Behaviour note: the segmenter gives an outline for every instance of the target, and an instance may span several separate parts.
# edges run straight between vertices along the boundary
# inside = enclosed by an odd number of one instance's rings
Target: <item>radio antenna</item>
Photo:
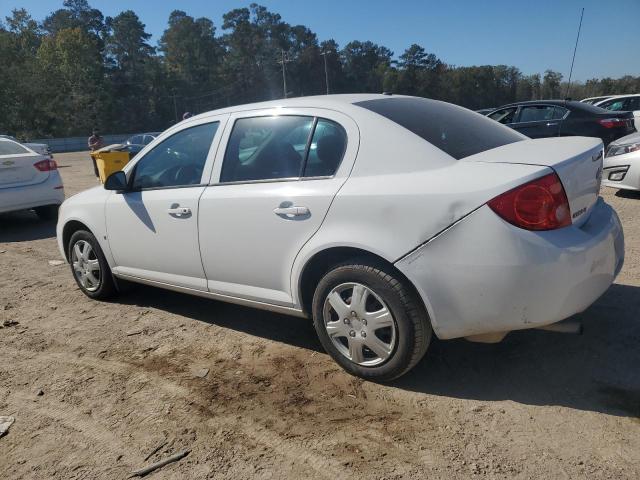
[[[583,20],[584,10],[584,6],[582,9],[577,36],[572,59],[570,73],[566,91],[565,98],[568,98],[571,84],[572,73],[574,65],[577,48],[580,36],[582,22]]]

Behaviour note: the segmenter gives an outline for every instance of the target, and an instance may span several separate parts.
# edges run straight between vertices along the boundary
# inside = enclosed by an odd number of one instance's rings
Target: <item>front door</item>
[[[215,168],[213,185],[207,188],[201,199],[199,217],[202,258],[210,292],[287,306],[292,304],[290,281],[292,266],[300,249],[320,227],[334,197],[347,178],[357,152],[358,132],[352,120],[335,112],[303,109],[279,109],[275,115],[271,112],[232,117],[233,127],[228,134],[225,151],[219,153]]]
[[[113,192],[106,202],[106,218],[108,242],[116,264],[114,273],[195,289],[206,290],[206,281],[200,257],[198,239],[198,210],[200,198],[205,189],[204,180],[209,178],[216,147],[221,129],[219,119],[215,121],[210,120],[183,128],[168,136],[145,154],[127,171],[130,185],[128,192]]]

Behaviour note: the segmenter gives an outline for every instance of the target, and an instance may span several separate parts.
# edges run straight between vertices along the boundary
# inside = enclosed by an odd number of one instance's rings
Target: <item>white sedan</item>
[[[608,146],[604,160],[603,181],[603,185],[614,188],[628,190],[640,191],[640,133],[635,133],[621,138],[613,142]]]
[[[50,155],[42,155],[15,141],[5,138],[0,138],[0,213],[26,209],[33,209],[43,220],[52,220],[56,218],[59,206],[64,200],[64,187],[55,162]]]
[[[348,372],[368,379],[391,380],[410,370],[424,355],[433,333],[442,339],[465,337],[480,341],[499,341],[508,331],[547,326],[584,310],[608,289],[623,264],[624,237],[616,212],[599,197],[603,147],[600,139],[577,137],[532,140],[477,113],[447,103],[420,98],[385,95],[338,95],[290,99],[229,108],[195,116],[165,131],[120,172],[113,173],[104,184],[68,199],[62,206],[57,231],[59,245],[81,290],[91,298],[103,299],[115,294],[121,279],[293,315],[312,317],[317,334],[328,353]]]

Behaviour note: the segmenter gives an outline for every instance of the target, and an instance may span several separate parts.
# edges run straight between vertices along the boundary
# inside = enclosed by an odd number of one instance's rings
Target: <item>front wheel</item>
[[[70,240],[68,248],[68,256],[74,278],[76,282],[84,294],[93,299],[103,300],[109,298],[115,294],[116,290],[109,266],[97,240],[93,234],[84,230],[79,230],[74,233]]]
[[[426,312],[416,293],[392,267],[364,260],[344,263],[326,273],[317,286],[313,301],[313,317],[315,329],[324,348],[345,370],[354,375],[376,381],[389,381],[402,375],[412,368],[423,356],[431,339],[432,331]]]

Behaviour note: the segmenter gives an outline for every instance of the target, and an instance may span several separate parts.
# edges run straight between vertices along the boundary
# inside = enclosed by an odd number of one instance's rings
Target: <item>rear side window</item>
[[[358,102],[354,104],[379,114],[409,130],[456,159],[461,159],[488,150],[525,139],[520,134],[503,126],[488,118],[463,108],[447,103],[433,100],[418,98],[390,98]]]
[[[12,155],[30,153],[27,149],[20,145],[16,143],[7,141],[0,141],[0,155]]]
[[[318,119],[310,147],[304,173],[304,177],[330,176],[335,174],[344,154],[346,146],[346,134],[344,129],[339,125],[332,121],[324,119]]]
[[[260,181],[283,179],[297,179],[301,177],[324,177],[334,175],[344,155],[347,139],[344,128],[331,120],[306,116],[296,116],[282,115],[278,116],[243,118],[236,121],[227,144],[220,179],[220,183],[235,182]]]
[[[534,105],[522,107],[519,119],[519,122],[525,122],[544,121],[551,120],[557,118],[555,113],[556,107],[552,105]]]

